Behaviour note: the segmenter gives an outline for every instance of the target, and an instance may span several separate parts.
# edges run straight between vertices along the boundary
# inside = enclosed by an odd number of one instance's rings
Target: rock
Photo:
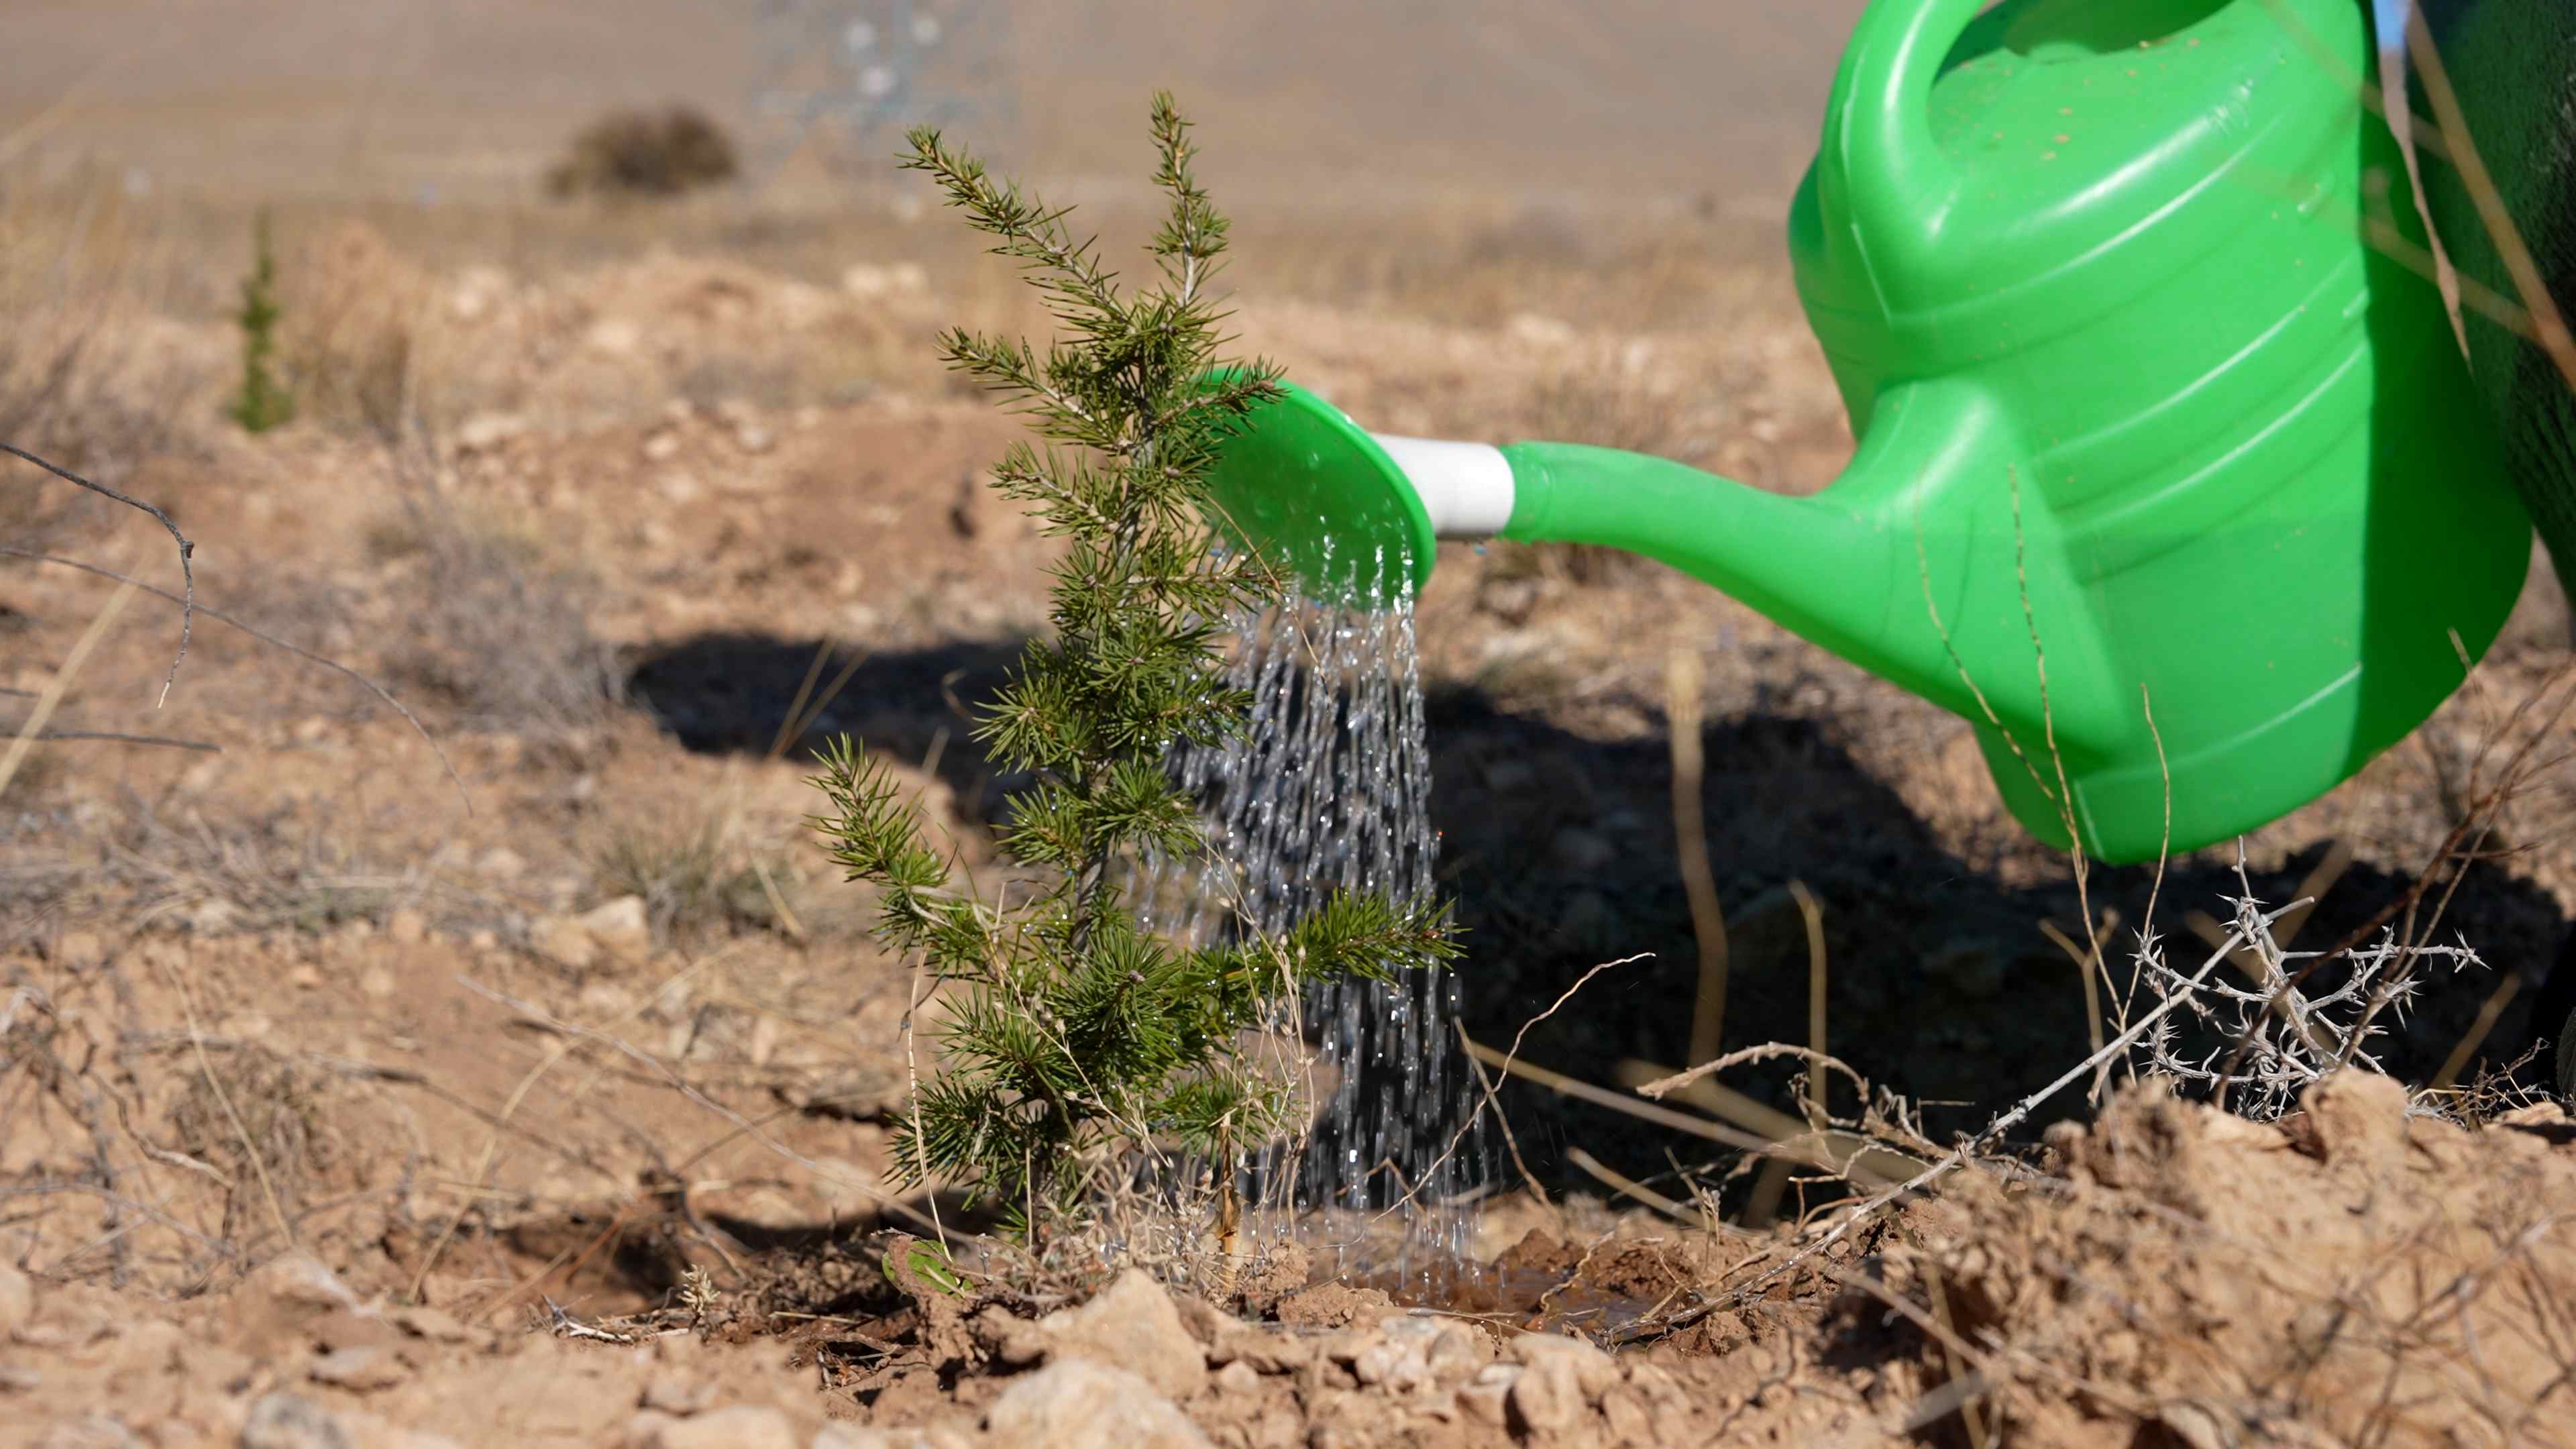
[[[910,1449],[890,1432],[879,1428],[842,1423],[829,1423],[817,1432],[810,1441],[808,1449]]]
[[[351,1348],[391,1348],[404,1337],[398,1326],[372,1313],[343,1308],[326,1311],[310,1325],[309,1334],[316,1347],[326,1353]]]
[[[239,1436],[240,1449],[356,1449],[356,1442],[334,1414],[307,1400],[281,1391],[268,1393],[253,1404]]]
[[[530,924],[528,934],[529,946],[534,952],[566,970],[583,971],[591,967],[598,958],[599,948],[589,932],[568,917],[541,917]]]
[[[1291,1241],[1272,1246],[1259,1256],[1251,1272],[1244,1276],[1239,1286],[1245,1305],[1255,1312],[1267,1311],[1282,1298],[1306,1286],[1312,1272],[1311,1257],[1304,1245]]]
[[[647,1383],[640,1400],[642,1408],[679,1416],[685,1416],[701,1412],[713,1403],[717,1388],[712,1382],[666,1372]]]
[[[1524,1370],[1511,1384],[1505,1401],[1521,1432],[1545,1432],[1568,1428],[1584,1415],[1586,1406],[1572,1359],[1556,1355],[1542,1355],[1536,1362],[1524,1364]]]
[[[472,1335],[463,1323],[441,1310],[427,1305],[395,1309],[390,1320],[398,1327],[416,1337],[438,1342],[466,1342]]]
[[[768,452],[775,446],[776,434],[766,426],[755,423],[745,423],[735,430],[735,441],[738,448],[747,454],[760,454]]]
[[[792,1422],[783,1411],[770,1406],[738,1405],[680,1418],[649,1411],[630,1421],[626,1442],[633,1449],[799,1449],[800,1439]]]
[[[1276,1306],[1275,1315],[1282,1324],[1321,1327],[1344,1327],[1365,1317],[1383,1316],[1394,1304],[1383,1291],[1371,1288],[1356,1289],[1338,1282],[1325,1282],[1283,1297]]]
[[[1507,1401],[1523,1370],[1516,1364],[1493,1364],[1478,1373],[1473,1381],[1457,1390],[1454,1397],[1459,1414],[1469,1421],[1499,1427],[1505,1424],[1507,1417]]]
[[[1515,1338],[1510,1345],[1510,1356],[1533,1369],[1552,1363],[1562,1363],[1572,1375],[1584,1402],[1594,1402],[1622,1380],[1618,1364],[1608,1354],[1586,1340],[1561,1334],[1527,1333]]]
[[[1649,1444],[1655,1442],[1653,1420],[1640,1395],[1624,1386],[1614,1388],[1603,1396],[1600,1404],[1607,1430],[1606,1437],[1614,1443],[1631,1444]]]
[[[103,940],[97,932],[83,930],[64,931],[56,940],[51,951],[52,959],[69,970],[78,971],[93,969],[104,961],[106,953]]]
[[[1432,1319],[1398,1315],[1383,1318],[1350,1360],[1354,1375],[1362,1385],[1382,1385],[1398,1392],[1407,1392],[1431,1381],[1433,1376],[1429,1362],[1430,1351],[1448,1325]]]
[[[394,944],[404,946],[417,945],[427,936],[427,922],[422,913],[409,907],[393,911],[387,921],[387,936]]]
[[[315,1316],[332,1309],[356,1310],[358,1298],[329,1267],[307,1253],[290,1252],[268,1261],[250,1275],[247,1286],[272,1306],[300,1310]]]
[[[0,1262],[0,1338],[5,1338],[33,1320],[36,1303],[34,1284],[30,1277],[14,1265]]]
[[[845,269],[840,280],[844,293],[861,300],[876,300],[895,295],[917,294],[927,289],[927,272],[919,263],[903,262],[890,265],[858,263]]]
[[[1050,1361],[1082,1357],[1134,1375],[1167,1397],[1186,1398],[1203,1388],[1207,1375],[1204,1349],[1185,1327],[1169,1295],[1144,1271],[1130,1268],[1090,1302],[1042,1318],[1036,1326],[1047,1345]]]
[[[1425,1357],[1426,1367],[1435,1382],[1446,1384],[1469,1379],[1493,1361],[1493,1349],[1489,1338],[1463,1324],[1452,1323],[1445,1326],[1433,1341]]]
[[[662,428],[647,436],[641,446],[642,456],[646,461],[656,463],[667,462],[677,455],[681,447],[680,439],[672,432]]]
[[[1514,316],[1509,322],[1509,332],[1515,340],[1543,347],[1560,347],[1572,343],[1577,335],[1574,328],[1559,319],[1526,312]]]
[[[628,357],[637,352],[643,340],[643,330],[635,321],[620,317],[604,317],[595,322],[585,334],[584,342],[591,350],[612,358]]]
[[[1219,1392],[1237,1395],[1248,1395],[1258,1391],[1260,1384],[1260,1374],[1247,1363],[1237,1360],[1227,1364],[1214,1375],[1214,1384]]]
[[[80,1418],[56,1423],[37,1444],[43,1449],[134,1449],[142,1449],[146,1441],[140,1438],[120,1420],[105,1414],[93,1413]]]
[[[388,1348],[368,1346],[338,1349],[317,1357],[308,1368],[308,1376],[315,1381],[363,1393],[396,1386],[409,1377],[409,1372]]]
[[[2327,1163],[2339,1165],[2348,1161],[2367,1162],[2389,1158],[2401,1152],[2406,1136],[2407,1091],[2395,1078],[2356,1069],[2341,1070],[2305,1090],[2300,1104],[2308,1115]]]
[[[455,443],[460,452],[470,453],[487,451],[505,443],[525,432],[529,425],[525,417],[510,413],[482,412],[468,417],[456,428]]]
[[[1212,1441],[1169,1400],[1136,1375],[1083,1358],[1064,1358],[1015,1381],[989,1408],[986,1421],[991,1449],[1213,1449]]]
[[[641,896],[629,894],[611,899],[573,919],[601,947],[616,955],[638,958],[649,954],[651,945],[649,919],[646,904]]]

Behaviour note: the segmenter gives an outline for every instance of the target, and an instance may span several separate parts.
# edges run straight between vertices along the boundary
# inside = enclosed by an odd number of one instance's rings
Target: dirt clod
[[[1207,1375],[1204,1347],[1188,1332],[1170,1296],[1148,1274],[1129,1268],[1087,1304],[1046,1316],[1034,1326],[1049,1362],[1085,1358],[1136,1376],[1168,1398],[1187,1398],[1203,1388]]]
[[[986,1419],[990,1449],[1205,1449],[1213,1442],[1170,1401],[1139,1376],[1082,1358],[1063,1358],[1013,1383],[992,1405]]]
[[[1382,1314],[1394,1306],[1387,1294],[1375,1288],[1357,1288],[1334,1281],[1312,1286],[1281,1298],[1274,1311],[1279,1323],[1307,1327],[1343,1328],[1364,1317]]]
[[[32,1319],[36,1308],[34,1285],[28,1275],[12,1265],[0,1263],[0,1339],[10,1335]]]
[[[627,1441],[631,1449],[800,1449],[800,1439],[791,1420],[781,1410],[766,1406],[738,1405],[683,1417],[651,1411],[640,1413],[630,1426]]]

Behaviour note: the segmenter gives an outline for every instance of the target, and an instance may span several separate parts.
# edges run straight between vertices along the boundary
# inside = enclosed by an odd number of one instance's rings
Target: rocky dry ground
[[[934,1205],[891,1190],[883,1118],[905,1086],[911,973],[864,944],[865,900],[832,879],[804,832],[806,750],[844,731],[886,753],[978,871],[1004,794],[961,713],[1041,618],[1044,543],[977,484],[1011,426],[941,380],[924,342],[938,323],[1015,314],[897,265],[797,280],[734,257],[651,251],[545,276],[424,261],[359,225],[292,235],[282,267],[306,417],[258,441],[211,423],[237,340],[211,311],[113,310],[116,376],[171,402],[165,442],[140,458],[77,434],[78,408],[30,414],[190,533],[203,602],[384,681],[427,726],[427,740],[352,681],[204,616],[164,708],[174,612],[134,597],[75,675],[53,728],[175,737],[220,753],[69,740],[35,747],[0,802],[0,1439],[58,1443],[1062,1443],[1397,1444],[2551,1442],[2576,1346],[2564,1229],[2576,1126],[2495,1080],[2461,1125],[2415,1116],[2387,1079],[2351,1074],[2272,1127],[2142,1089],[2093,1110],[2078,1088],[2037,1115],[2071,1119],[1826,1243],[1839,1185],[1799,1184],[1786,1229],[1713,1228],[1694,1203],[1739,1209],[1760,1175],[1667,1129],[1516,1084],[1501,1096],[1534,1178],[1485,1205],[1475,1249],[1494,1283],[1424,1306],[1284,1270],[1205,1299],[1102,1272],[978,1275],[962,1300],[890,1281],[881,1254]],[[2082,933],[2066,869],[2002,819],[1966,729],[1660,568],[1501,547],[1445,552],[1419,620],[1447,874],[1470,930],[1469,1031],[1503,1044],[1599,962],[1636,953],[1522,1038],[1523,1059],[1599,1084],[1683,1056],[1696,960],[1671,827],[1666,672],[1676,649],[1701,663],[1711,868],[1735,931],[1730,1043],[1807,1039],[1810,954],[1790,882],[1821,904],[1831,1051],[1909,1101],[1933,1151],[2086,1054],[2081,978],[2037,925]],[[1850,442],[1778,277],[1576,261],[1527,309],[1409,309],[1252,290],[1236,320],[1246,342],[1386,431],[1646,446],[1785,492],[1828,482]],[[2277,905],[2337,840],[2353,857],[2301,942],[2330,941],[2403,893],[2477,794],[2480,744],[2564,733],[2526,715],[2567,655],[2546,581],[2460,701],[2353,785],[2248,843],[2251,886]],[[2554,953],[2576,890],[2547,781],[2502,821],[2515,854],[2464,873],[2445,913],[2492,969],[2431,990],[2387,1043],[2390,1066],[2420,1084],[2496,1005],[2465,1075],[2505,1066],[2526,1034],[2529,993],[2494,993]],[[34,707],[114,590],[92,575],[16,562],[0,578],[9,708]],[[95,499],[6,514],[4,537],[175,586],[165,534]],[[2163,932],[2241,886],[2214,852],[2162,877]],[[2149,873],[2096,872],[2090,902],[2144,918]],[[1682,1209],[1677,1221],[1578,1172],[1572,1145]],[[1745,1093],[1793,1109],[1794,1063],[1729,1073]]]

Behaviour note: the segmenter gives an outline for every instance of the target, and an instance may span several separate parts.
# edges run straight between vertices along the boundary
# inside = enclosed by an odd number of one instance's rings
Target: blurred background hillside
[[[1858,0],[1695,6],[1624,0],[1577,6],[1522,0],[1186,4],[1148,0],[823,5],[806,0],[623,0],[607,5],[517,0],[12,0],[0,27],[0,148],[111,158],[150,182],[486,201],[527,192],[569,130],[607,107],[689,102],[737,132],[775,185],[813,185],[817,147],[782,159],[794,137],[763,108],[812,96],[834,68],[853,99],[919,98],[921,115],[950,103],[997,160],[1034,176],[1131,175],[1142,92],[1169,85],[1205,127],[1212,184],[1246,215],[1280,204],[1404,206],[1461,194],[1563,197],[1594,206],[1676,196],[1757,217],[1777,216],[1793,186]]]

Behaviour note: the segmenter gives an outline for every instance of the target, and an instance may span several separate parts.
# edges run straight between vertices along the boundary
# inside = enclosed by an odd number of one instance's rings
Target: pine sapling
[[[1188,1160],[1213,1165],[1215,1231],[1230,1252],[1237,1219],[1235,1164],[1285,1131],[1298,1104],[1283,1071],[1261,1069],[1239,1044],[1308,981],[1435,968],[1455,955],[1445,907],[1341,893],[1283,932],[1185,949],[1143,927],[1121,895],[1121,866],[1150,851],[1174,859],[1206,850],[1198,815],[1164,763],[1177,745],[1213,745],[1246,728],[1249,694],[1223,684],[1217,650],[1229,616],[1279,597],[1280,582],[1211,526],[1207,477],[1217,446],[1250,409],[1279,395],[1275,366],[1218,364],[1220,314],[1209,289],[1227,242],[1227,223],[1194,180],[1188,126],[1166,95],[1155,96],[1151,121],[1168,215],[1152,244],[1158,284],[1125,294],[1064,218],[924,127],[912,130],[904,168],[928,173],[953,207],[1041,292],[1061,335],[1042,352],[1025,341],[952,330],[939,340],[945,362],[1016,404],[1041,442],[1013,444],[989,479],[1065,544],[1053,574],[1049,636],[1033,641],[975,729],[998,765],[1036,780],[1013,800],[997,843],[1042,883],[987,900],[973,894],[885,769],[845,737],[826,750],[817,784],[831,808],[814,822],[848,877],[880,891],[875,937],[924,964],[940,985],[939,1071],[920,1087],[894,1134],[898,1169],[914,1184],[943,1179],[997,1204],[1016,1231],[1041,1240],[1077,1220],[1112,1174]]]
[[[243,380],[228,414],[248,432],[259,433],[289,421],[294,411],[291,397],[269,371],[275,347],[274,333],[281,314],[275,295],[275,271],[268,217],[264,210],[255,221],[255,253],[252,273],[242,284],[243,306],[236,319],[243,333]]]

